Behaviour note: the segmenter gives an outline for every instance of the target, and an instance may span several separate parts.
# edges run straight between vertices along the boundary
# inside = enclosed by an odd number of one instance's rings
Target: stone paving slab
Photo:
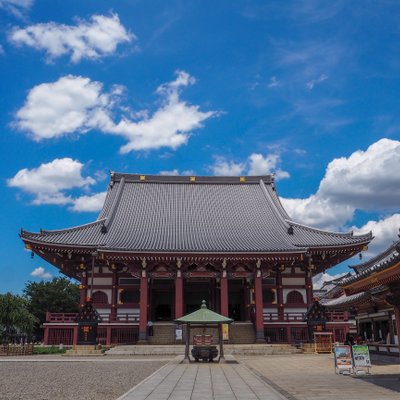
[[[373,377],[383,377],[388,374],[397,374],[400,382],[400,365],[396,363],[381,366],[373,364],[371,371],[372,375],[368,377],[354,377],[335,374],[333,356],[329,354],[323,355],[303,355],[256,357],[243,357],[238,360],[247,366],[261,379],[284,395],[286,399],[297,400],[327,400],[331,399],[368,400],[400,400],[400,392],[387,389],[372,383],[374,381]]]
[[[119,400],[203,400],[207,399],[224,400],[281,400],[286,398],[273,388],[254,375],[249,369],[242,365],[238,364],[197,363],[185,364],[180,364],[175,360],[162,368],[118,399]]]

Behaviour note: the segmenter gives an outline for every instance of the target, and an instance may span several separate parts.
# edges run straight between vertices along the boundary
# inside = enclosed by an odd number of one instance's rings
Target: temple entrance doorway
[[[218,296],[216,296],[216,286],[215,279],[209,278],[189,278],[184,281],[184,312],[185,314],[193,312],[198,310],[201,304],[202,300],[206,301],[207,308],[217,312],[217,304],[216,300]]]
[[[153,279],[151,283],[150,298],[150,317],[152,321],[158,322],[165,321],[169,321],[173,320],[175,311],[174,296],[174,280],[170,279]]]
[[[235,321],[247,321],[250,319],[248,307],[248,298],[249,296],[245,278],[241,278],[239,279],[228,279],[228,316]]]

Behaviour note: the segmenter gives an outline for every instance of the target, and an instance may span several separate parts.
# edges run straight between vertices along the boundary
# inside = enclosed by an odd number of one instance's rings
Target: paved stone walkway
[[[378,364],[376,357],[372,356],[372,362],[371,375],[354,377],[335,374],[334,367],[333,354],[307,355],[279,355],[263,357],[242,357],[237,360],[246,365],[264,381],[282,393],[289,400],[336,400],[340,399],[357,400],[400,400],[400,395],[398,391],[386,389],[379,384],[380,379],[387,379],[393,375],[397,376],[397,389],[400,390],[400,365],[395,357],[388,358],[385,363]]]
[[[274,400],[335,400],[339,399],[358,400],[400,400],[400,364],[393,358],[376,363],[372,368],[372,375],[361,377],[354,377],[335,374],[332,355],[305,355],[287,355],[238,357],[239,363],[219,364],[196,363],[186,364],[180,364],[182,357],[178,357],[166,365],[117,400],[225,400],[232,399],[251,400],[255,399]],[[392,379],[389,384],[381,384],[379,379]],[[382,386],[395,389],[390,390]]]
[[[218,400],[228,400],[232,399],[243,400],[281,400],[287,399],[254,375],[251,371],[244,366],[239,364],[208,364],[203,363],[189,364],[180,364],[176,361],[168,364],[124,395],[117,400],[209,400],[213,399]]]

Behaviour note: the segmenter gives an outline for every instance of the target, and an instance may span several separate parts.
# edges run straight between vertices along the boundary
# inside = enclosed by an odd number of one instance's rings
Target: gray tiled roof
[[[355,265],[350,265],[349,268],[353,269],[358,275],[364,271],[365,271],[374,266],[392,258],[400,252],[400,241],[397,241],[392,244],[386,249],[382,252],[375,256],[365,262]]]
[[[337,298],[331,299],[322,299],[321,298],[320,303],[326,307],[331,308],[341,308],[346,307],[346,308],[359,303],[367,300],[370,298],[370,294],[366,292],[361,292],[351,295],[348,296],[344,294],[341,296]]]
[[[364,268],[357,269],[357,265],[353,267],[358,273],[347,278],[341,281],[340,285],[344,286],[362,279],[376,272],[384,270],[394,265],[400,261],[400,241],[397,241],[388,248],[370,260],[369,262],[361,264]]]
[[[22,238],[33,242],[77,246],[90,246],[106,249],[140,252],[260,253],[287,252],[304,252],[307,248],[345,246],[367,243],[372,239],[371,234],[358,236],[348,234],[328,232],[304,226],[291,221],[282,206],[276,193],[273,176],[247,177],[241,180],[237,177],[196,177],[194,182],[188,177],[162,176],[146,176],[143,181],[140,175],[113,173],[104,206],[97,221],[90,224],[57,231],[42,231],[38,233],[22,232]],[[101,233],[103,224],[107,229],[107,233]],[[293,226],[293,234],[288,233],[289,226]]]

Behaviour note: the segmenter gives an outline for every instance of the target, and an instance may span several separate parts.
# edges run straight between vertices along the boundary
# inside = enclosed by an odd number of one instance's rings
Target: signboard
[[[335,345],[334,348],[335,361],[335,365],[339,370],[344,369],[350,369],[353,367],[353,363],[351,351],[351,346],[345,345]]]
[[[317,332],[315,333],[314,334],[314,338],[315,352],[318,353],[331,353],[332,351],[332,333],[328,332]]]
[[[367,345],[355,345],[353,346],[352,346],[354,365],[356,367],[371,367],[371,362],[369,353],[369,349]]]
[[[176,340],[178,341],[182,341],[183,336],[182,333],[183,332],[182,329],[182,325],[177,325],[175,330]]]
[[[222,324],[222,329],[223,339],[224,341],[228,341],[229,339],[229,325],[227,324]]]

